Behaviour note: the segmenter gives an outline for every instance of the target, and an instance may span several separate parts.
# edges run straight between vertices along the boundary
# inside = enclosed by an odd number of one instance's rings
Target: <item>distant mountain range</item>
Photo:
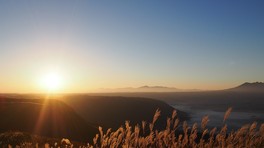
[[[181,89],[173,87],[159,86],[152,86],[144,85],[146,86],[136,87],[138,88],[131,87],[121,88],[111,89],[103,88],[96,91],[104,93],[124,92],[191,92],[204,91],[208,91],[208,90],[190,89]],[[255,82],[251,83],[247,82],[236,87],[228,89],[224,89],[224,90],[233,91],[255,91],[253,92],[263,91],[264,93],[264,83],[262,82]]]
[[[254,92],[264,92],[264,83],[262,82],[255,82],[251,83],[247,82],[245,83],[244,83],[234,88],[228,89],[230,90],[235,91],[239,91]]]
[[[197,89],[179,89],[174,87],[158,86],[152,86],[144,85],[146,86],[136,87],[138,88],[131,87],[121,88],[111,89],[103,88],[98,90],[98,92],[108,92],[106,93],[111,92],[178,92],[195,91],[201,91]]]

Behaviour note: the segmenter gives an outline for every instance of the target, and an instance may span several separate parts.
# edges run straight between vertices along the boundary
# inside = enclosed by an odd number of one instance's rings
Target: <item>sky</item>
[[[122,0],[114,1],[103,0],[99,1],[72,0],[26,1],[0,0],[0,92],[17,93],[35,93],[47,91],[42,81],[51,73],[56,74],[56,80],[61,85],[57,92],[91,92],[99,88],[110,88],[139,87],[144,85],[165,86],[186,89],[221,89],[233,87],[245,82],[264,81],[264,1],[256,0],[209,1],[204,0],[200,1],[173,1],[140,0],[126,1]]]

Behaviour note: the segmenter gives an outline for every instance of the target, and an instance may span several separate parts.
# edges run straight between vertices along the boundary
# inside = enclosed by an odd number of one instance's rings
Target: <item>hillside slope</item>
[[[115,96],[111,97],[101,96],[76,95],[75,95],[67,95],[63,97],[62,96],[62,100],[66,102],[70,106],[76,110],[80,115],[88,121],[105,128],[111,128],[115,129],[119,127],[124,124],[124,121],[128,120],[132,124],[140,123],[144,120],[151,123],[155,111],[159,108],[161,111],[161,116],[157,123],[157,128],[160,128],[164,126],[166,121],[167,117],[170,117],[174,108],[162,101],[152,99],[135,97],[119,97]],[[188,119],[188,115],[184,112],[178,111],[178,116],[182,121]]]
[[[61,101],[55,100],[33,99],[14,99],[2,97],[0,99],[0,115],[2,118],[0,124],[0,132],[13,131],[21,131],[44,136],[60,138],[64,137],[68,137],[74,140],[88,141],[86,140],[91,138],[97,133],[97,129],[93,127],[88,125],[80,116],[76,114],[74,110],[67,105]]]

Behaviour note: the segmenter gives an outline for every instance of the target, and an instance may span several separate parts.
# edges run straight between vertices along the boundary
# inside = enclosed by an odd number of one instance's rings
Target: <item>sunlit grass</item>
[[[99,132],[93,139],[93,143],[87,144],[82,145],[81,147],[86,148],[106,148],[110,147],[113,148],[126,147],[124,148],[133,147],[178,147],[182,148],[185,147],[201,147],[205,148],[220,147],[260,147],[264,147],[264,124],[258,125],[255,121],[254,123],[242,126],[241,128],[235,131],[227,132],[228,127],[225,122],[230,114],[232,109],[230,107],[226,112],[224,116],[223,125],[220,129],[215,128],[209,129],[207,126],[209,119],[206,115],[201,121],[200,126],[195,122],[190,128],[186,121],[180,122],[177,116],[177,112],[173,111],[171,117],[167,119],[167,124],[165,129],[159,131],[155,129],[155,121],[159,118],[160,114],[160,109],[155,112],[152,123],[147,123],[144,121],[140,124],[133,127],[129,124],[129,121],[126,121],[124,126],[122,126],[114,132],[110,128],[104,133],[102,127],[99,127]],[[63,140],[53,143],[47,143],[42,147],[76,147],[67,139],[61,139]],[[24,142],[20,144],[20,147],[35,147],[39,145],[36,143]]]

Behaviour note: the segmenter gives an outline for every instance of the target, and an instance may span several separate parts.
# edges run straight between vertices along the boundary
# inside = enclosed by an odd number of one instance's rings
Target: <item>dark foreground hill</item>
[[[73,109],[61,101],[56,100],[34,99],[14,99],[2,97],[0,99],[0,115],[1,119],[0,126],[0,132],[13,131],[21,131],[30,133],[50,137],[54,137],[59,138],[68,137],[74,140],[87,141],[87,139],[91,139],[97,132],[96,128],[88,125]]]
[[[95,133],[98,133],[98,126],[102,126],[106,130],[109,128],[116,129],[123,125],[125,121],[130,121],[131,125],[141,124],[142,121],[152,122],[153,116],[156,110],[160,108],[161,115],[154,126],[158,129],[164,128],[167,117],[171,117],[174,108],[162,101],[152,99],[136,97],[118,97],[94,96],[74,94],[50,96],[50,99],[36,99],[45,97],[42,95],[26,95],[1,95],[3,96],[0,102],[0,116],[5,117],[0,124],[0,132],[4,132],[10,130],[18,130],[49,137],[66,137],[75,140],[87,141],[87,136],[91,140]],[[188,120],[189,116],[184,112],[177,110],[178,117],[181,121]],[[43,123],[40,127],[37,128],[38,122]],[[9,99],[5,98],[9,97]]]
[[[12,131],[7,131],[9,132],[0,133],[0,147],[3,148],[7,148],[8,146],[9,145],[13,147],[19,146],[21,148],[33,148],[38,146],[39,147],[45,147],[45,144],[49,144],[52,147],[56,147],[56,148],[60,147],[64,147],[63,148],[67,146],[69,147],[73,144],[74,147],[86,146],[87,145],[87,141],[83,142],[78,142],[71,140],[73,139],[61,138],[53,138],[41,136],[29,133],[24,132]]]
[[[174,108],[162,101],[152,99],[136,97],[119,97],[115,96],[111,97],[101,96],[77,95],[67,95],[63,97],[62,96],[62,100],[66,102],[70,106],[76,110],[82,117],[88,121],[105,128],[110,128],[115,129],[119,127],[124,124],[124,121],[128,120],[133,125],[140,123],[144,120],[144,121],[151,122],[153,118],[155,111],[159,108],[161,111],[161,115],[160,119],[156,122],[157,128],[161,128],[165,126],[167,117],[170,117],[174,109]],[[178,117],[183,121],[188,119],[188,115],[184,112],[177,110]]]

